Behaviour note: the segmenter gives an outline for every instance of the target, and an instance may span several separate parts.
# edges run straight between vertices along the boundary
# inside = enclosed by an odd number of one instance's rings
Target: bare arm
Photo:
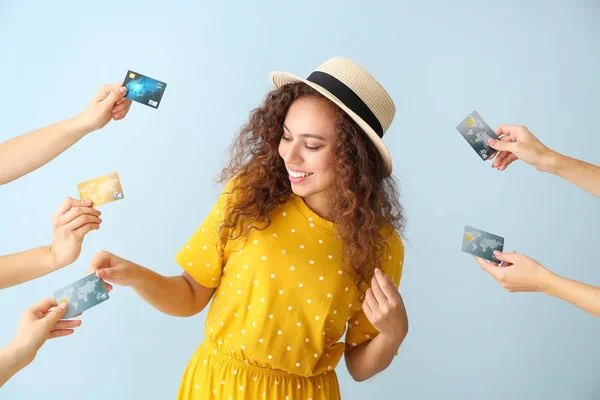
[[[582,189],[587,191],[595,196],[600,198],[600,167],[586,162],[556,153],[554,153],[550,156],[546,171],[562,178]]]
[[[8,183],[35,170],[51,161],[93,130],[88,127],[84,126],[81,121],[76,117],[61,121],[52,125],[19,136],[0,144],[0,185]]]
[[[574,280],[568,279],[552,273],[548,276],[546,284],[544,286],[544,293],[559,298],[572,304],[600,318],[600,288],[585,284]]]
[[[354,348],[347,348],[345,355],[345,359],[348,370],[353,379],[359,382],[366,380],[384,370],[390,365],[400,346],[404,338],[389,339],[381,334],[370,341],[362,344]]]
[[[368,320],[379,333],[371,340],[356,347],[347,347],[345,355],[346,365],[351,376],[357,381],[363,381],[386,369],[391,363],[408,332],[408,322],[407,315],[403,300],[395,285],[389,277],[376,269],[369,288],[366,293],[362,308],[364,314]]]
[[[103,85],[98,91],[87,108],[75,117],[67,119],[46,127],[14,138],[0,144],[0,185],[8,183],[41,167],[55,158],[90,132],[101,129],[112,119],[117,120],[123,119],[128,112],[132,101],[124,98],[127,89],[120,83],[110,85]]]
[[[94,256],[91,264],[86,274],[95,273],[103,281],[122,286],[129,286],[143,299],[159,311],[169,315],[185,317],[194,315],[202,311],[210,300],[214,292],[215,288],[207,288],[197,283],[192,277],[185,273],[180,276],[166,277],[137,264],[108,252],[104,251],[98,253]],[[112,289],[112,285],[107,285],[108,290]]]
[[[474,257],[482,268],[498,281],[503,288],[510,292],[541,292],[564,300],[600,318],[600,288],[589,285],[562,277],[548,270],[537,261],[523,254],[515,253],[494,252],[495,256],[503,263],[501,268],[494,263],[490,263],[478,257]]]
[[[15,336],[9,345],[0,350],[0,387],[19,371],[33,361],[37,353],[47,340],[70,335],[81,324],[81,320],[62,320],[67,310],[67,304],[59,305],[53,297],[41,301],[29,308],[23,313]]]
[[[197,283],[192,277],[185,273],[180,276],[166,277],[142,267],[139,281],[131,286],[137,294],[148,303],[159,311],[169,315],[184,317],[192,316],[202,311],[206,306],[210,300],[214,292],[215,288],[207,288]]]
[[[496,158],[491,166],[502,171],[506,169],[510,164],[519,159],[533,166],[538,170],[551,173],[558,176],[600,198],[600,167],[561,154],[547,147],[524,126],[510,125],[499,125],[494,132],[501,136],[501,140],[489,139],[489,143],[497,152],[491,158]]]
[[[45,246],[10,255],[0,256],[0,289],[7,288],[43,276],[62,267],[57,263],[50,246]]]
[[[64,267],[75,261],[80,254],[84,238],[90,231],[99,229],[101,223],[100,212],[90,207],[91,203],[70,198],[66,198],[52,218],[52,222],[54,238],[52,245],[37,248],[10,255],[0,256],[0,289],[9,287],[37,278]]]
[[[0,388],[13,376],[19,371],[27,365],[30,361],[26,359],[20,351],[11,343],[6,347],[4,349],[0,349]]]

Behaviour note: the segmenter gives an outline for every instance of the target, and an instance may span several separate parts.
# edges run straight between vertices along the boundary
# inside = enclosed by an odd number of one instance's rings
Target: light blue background
[[[518,162],[503,174],[484,164],[454,128],[474,108],[494,127],[500,123],[525,124],[548,145],[569,155],[600,165],[598,128],[600,44],[600,8],[595,1],[410,2],[387,1],[283,2],[198,2],[166,5],[147,1],[103,2],[0,2],[0,141],[71,116],[83,109],[101,84],[121,81],[129,68],[169,83],[159,110],[134,103],[127,118],[90,135],[44,168],[0,189],[0,255],[51,243],[51,217],[65,196],[77,197],[76,183],[114,171],[120,172],[126,199],[103,207],[103,227],[86,238],[80,260],[61,271],[0,293],[0,346],[10,342],[23,309],[82,276],[93,254],[104,248],[168,276],[181,273],[172,257],[201,222],[218,195],[211,179],[219,172],[233,136],[270,89],[267,73],[277,69],[305,76],[330,56],[343,55],[362,63],[385,86],[396,102],[398,112],[385,140],[392,154],[409,220],[404,277],[400,288],[410,317],[410,332],[391,368],[365,383],[354,383],[342,362],[337,368],[343,398],[460,399],[590,399],[600,397],[599,320],[562,301],[539,294],[507,293],[459,248],[465,223],[506,237],[506,248],[529,254],[560,275],[599,285],[596,221],[600,221],[600,201],[564,182]],[[1,399],[63,399],[77,395],[87,399],[174,399],[186,364],[203,337],[204,313],[191,318],[174,318],[156,312],[129,289],[117,288],[108,302],[88,312],[74,336],[46,343],[35,361],[0,390]]]

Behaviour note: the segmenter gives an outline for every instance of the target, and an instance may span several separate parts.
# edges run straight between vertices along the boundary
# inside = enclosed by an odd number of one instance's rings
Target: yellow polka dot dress
[[[231,182],[224,190],[211,213],[176,256],[177,263],[204,287],[216,288],[205,323],[205,340],[196,351],[185,370],[178,396],[179,400],[230,399],[293,399],[332,400],[340,398],[338,383],[334,369],[344,353],[345,346],[356,346],[374,338],[379,333],[369,322],[362,310],[354,277],[341,266],[342,243],[337,236],[334,224],[320,217],[308,208],[301,197],[294,196],[273,212],[271,225],[264,231],[252,230],[248,237],[218,243],[218,232],[229,196]],[[401,239],[395,232],[388,240],[389,249],[383,257],[382,268],[397,286],[401,278],[404,249]]]

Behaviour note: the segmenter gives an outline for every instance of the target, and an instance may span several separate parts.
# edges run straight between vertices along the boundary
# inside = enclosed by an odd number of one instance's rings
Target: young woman
[[[340,397],[335,368],[342,355],[353,378],[361,382],[388,367],[408,331],[408,324],[403,302],[397,290],[401,275],[404,252],[400,234],[404,220],[391,170],[391,158],[381,139],[392,121],[396,109],[389,95],[367,71],[348,59],[336,57],[325,62],[305,80],[286,73],[270,74],[277,89],[269,93],[263,105],[256,109],[232,146],[232,158],[220,177],[229,183],[206,219],[175,258],[185,272],[179,277],[165,277],[107,252],[97,253],[89,269],[106,282],[132,287],[141,297],[163,313],[181,316],[197,315],[213,297],[205,326],[205,340],[193,355],[181,382],[178,399],[238,398],[299,399],[336,399]]]

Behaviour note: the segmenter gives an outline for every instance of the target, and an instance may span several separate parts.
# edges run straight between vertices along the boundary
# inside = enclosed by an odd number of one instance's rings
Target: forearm
[[[562,277],[558,275],[551,273],[548,278],[544,288],[544,293],[559,298],[572,304],[600,318],[600,288],[589,285]]]
[[[389,338],[379,334],[374,339],[355,348],[350,354],[346,355],[346,362],[350,375],[357,381],[363,381],[368,379],[387,368],[391,363],[405,337]]]
[[[6,288],[43,276],[63,267],[57,263],[51,250],[50,246],[45,246],[10,255],[0,256],[0,289]]]
[[[194,292],[188,283],[182,276],[166,277],[156,273],[144,267],[140,267],[139,275],[132,287],[139,296],[156,309],[166,314],[176,316],[185,317],[194,315],[200,311],[196,305]]]
[[[27,359],[12,343],[3,349],[0,349],[0,388],[13,376],[19,371],[31,362],[31,358]]]
[[[595,196],[600,198],[600,167],[583,161],[579,160],[554,152],[549,158],[545,170],[568,181],[569,182],[589,192]]]
[[[55,158],[91,131],[92,129],[85,126],[76,117],[61,121],[52,125],[19,136],[0,144],[0,185],[8,183],[39,168]]]

